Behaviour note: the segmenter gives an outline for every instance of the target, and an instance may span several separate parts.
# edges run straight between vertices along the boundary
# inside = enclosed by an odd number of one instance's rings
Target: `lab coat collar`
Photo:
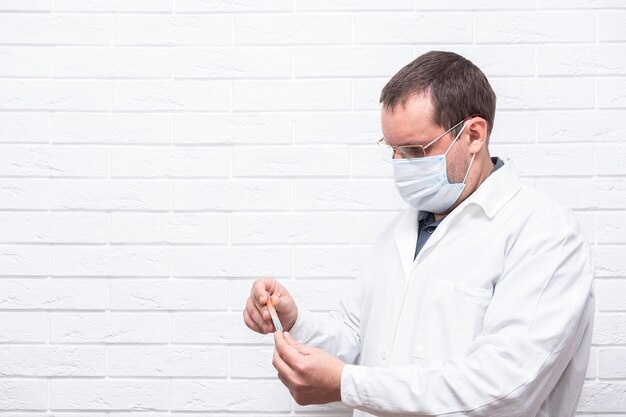
[[[508,159],[503,166],[493,173],[467,198],[446,217],[452,217],[459,214],[470,204],[478,205],[491,220],[498,212],[521,188],[518,175],[512,162]],[[418,222],[422,214],[412,207],[402,213],[395,228],[395,238],[398,251],[407,280],[412,269],[418,230]]]

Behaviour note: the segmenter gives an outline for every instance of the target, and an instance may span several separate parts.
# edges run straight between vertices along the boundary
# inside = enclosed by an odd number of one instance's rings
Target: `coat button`
[[[386,349],[382,352],[381,356],[382,360],[386,361],[389,357],[389,351],[390,350]]]

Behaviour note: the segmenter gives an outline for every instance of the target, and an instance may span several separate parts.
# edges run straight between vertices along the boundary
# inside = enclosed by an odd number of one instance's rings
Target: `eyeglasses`
[[[427,144],[425,145],[405,145],[394,147],[385,142],[385,137],[381,138],[377,143],[387,156],[388,155],[390,150],[392,158],[393,160],[398,152],[402,159],[409,159],[422,158],[426,156],[426,149],[438,140],[446,135],[469,118],[465,118],[437,137]]]

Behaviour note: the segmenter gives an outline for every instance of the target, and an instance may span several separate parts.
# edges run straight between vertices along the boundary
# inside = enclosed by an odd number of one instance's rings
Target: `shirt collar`
[[[520,190],[521,186],[517,172],[512,162],[509,159],[506,163],[486,178],[475,191],[462,202],[457,209],[462,209],[468,205],[473,204],[478,205],[489,218],[493,218],[504,205]]]

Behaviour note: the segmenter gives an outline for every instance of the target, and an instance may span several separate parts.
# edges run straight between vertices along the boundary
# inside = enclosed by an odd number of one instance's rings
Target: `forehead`
[[[432,122],[433,106],[430,97],[423,95],[410,97],[404,104],[399,104],[391,109],[382,108],[381,113],[381,125],[383,135],[388,143],[395,145],[401,145],[411,141],[422,138],[426,139],[430,137],[439,130],[439,126]]]

